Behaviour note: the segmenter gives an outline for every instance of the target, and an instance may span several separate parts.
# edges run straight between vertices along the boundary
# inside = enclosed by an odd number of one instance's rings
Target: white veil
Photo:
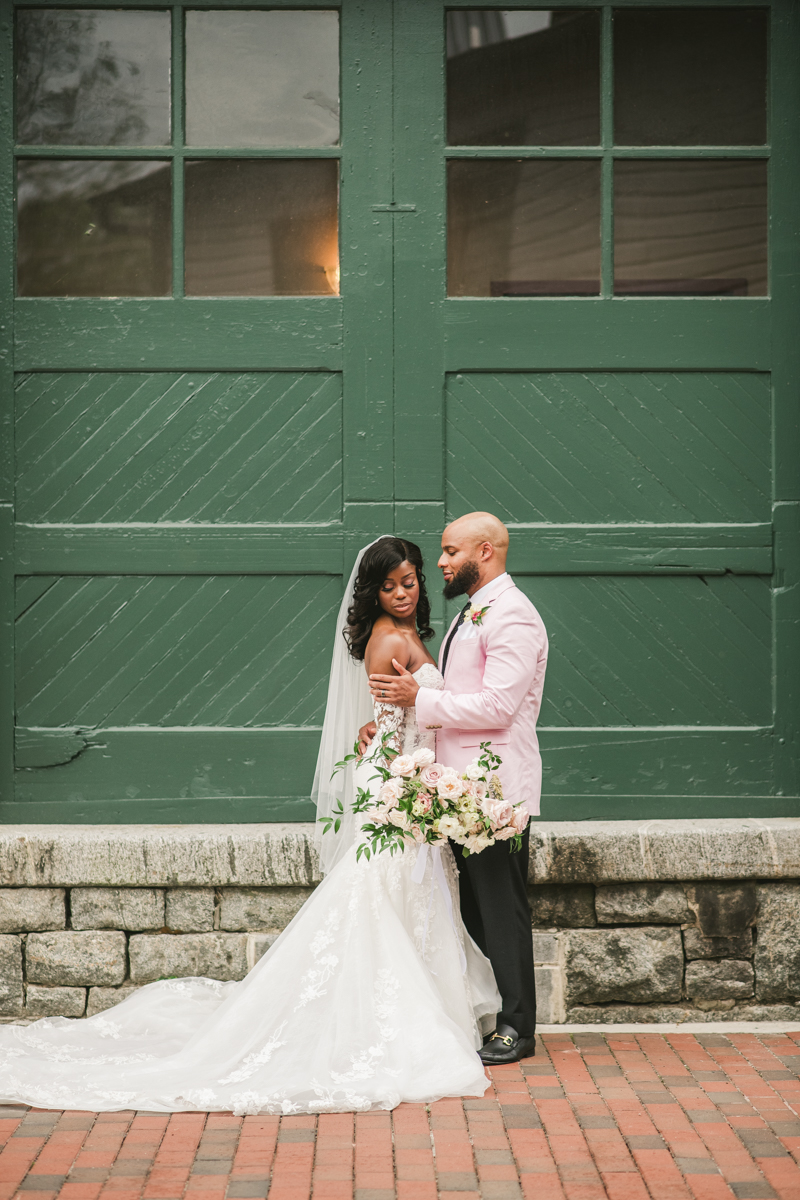
[[[316,805],[317,818],[333,815],[337,800],[341,800],[344,813],[338,833],[331,831],[323,835],[323,824],[316,823],[316,840],[322,875],[327,874],[338,862],[355,841],[355,820],[350,801],[355,794],[354,765],[350,764],[331,778],[335,764],[351,752],[360,727],[374,718],[374,710],[364,665],[350,656],[343,634],[359,568],[365,552],[382,538],[378,538],[360,550],[347,585],[337,618],[326,708],[311,798]]]

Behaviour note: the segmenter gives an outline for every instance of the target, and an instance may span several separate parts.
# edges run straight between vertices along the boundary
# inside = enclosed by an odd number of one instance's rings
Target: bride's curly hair
[[[352,657],[358,661],[364,661],[366,648],[375,622],[382,612],[377,593],[390,572],[406,560],[415,566],[419,583],[419,598],[416,613],[416,620],[419,636],[424,642],[434,636],[434,631],[430,626],[430,603],[425,584],[421,551],[417,545],[402,538],[388,536],[380,539],[365,552],[361,562],[354,587],[353,600],[347,615],[347,625],[343,633]]]

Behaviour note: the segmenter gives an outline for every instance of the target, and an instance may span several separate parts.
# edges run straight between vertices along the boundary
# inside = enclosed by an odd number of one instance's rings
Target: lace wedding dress
[[[483,1096],[487,1083],[476,1048],[480,1046],[479,1018],[499,1011],[500,1002],[490,965],[465,932],[459,915],[457,873],[449,845],[432,851],[410,847],[402,854],[355,859],[358,839],[317,888],[295,918],[242,982],[226,983],[201,978],[164,980],[141,988],[114,1009],[88,1019],[46,1018],[28,1026],[0,1025],[0,1099],[43,1107],[91,1110],[231,1111],[238,1114],[346,1111],[393,1108],[402,1101],[429,1101],[449,1095]],[[414,711],[382,705],[375,711],[380,733],[391,732],[393,744],[404,753],[433,744],[433,734],[419,731]],[[439,671],[429,663],[414,674],[420,686],[443,687]],[[356,771],[357,782],[367,787],[375,769],[364,763]]]

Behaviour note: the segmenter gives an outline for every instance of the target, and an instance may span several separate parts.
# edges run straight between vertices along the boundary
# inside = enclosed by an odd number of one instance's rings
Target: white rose
[[[408,777],[414,774],[416,769],[416,765],[413,757],[409,755],[398,755],[391,763],[389,769],[392,774],[396,776]]]
[[[467,765],[464,773],[469,780],[473,781],[477,781],[482,779],[484,771],[483,767],[479,764],[477,760],[475,760]]]
[[[435,754],[433,750],[426,748],[420,748],[414,752],[412,757],[414,762],[418,768],[427,766],[431,764],[435,761]]]
[[[460,838],[463,834],[463,829],[458,819],[452,816],[442,816],[437,823],[438,833],[444,837]]]
[[[388,813],[388,819],[391,824],[402,830],[410,830],[412,823],[407,813],[403,809],[395,808]]]

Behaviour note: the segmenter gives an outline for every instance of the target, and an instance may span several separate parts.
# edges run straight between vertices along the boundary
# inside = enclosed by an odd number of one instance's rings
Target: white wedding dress
[[[402,1101],[431,1101],[446,1096],[482,1096],[488,1084],[478,1054],[480,1017],[498,1012],[501,1004],[490,965],[465,932],[459,915],[457,871],[448,843],[435,851],[413,846],[394,856],[387,853],[356,861],[356,840],[265,955],[242,982],[225,983],[201,978],[163,980],[143,987],[114,1009],[88,1019],[46,1018],[28,1026],[0,1025],[0,1100],[22,1102],[39,1107],[89,1110],[232,1111],[238,1114],[328,1112],[393,1108]],[[433,744],[433,734],[419,732],[414,711],[383,705],[375,709],[380,733],[391,731],[395,746],[407,753]],[[420,686],[443,687],[439,671],[429,663],[414,674]],[[364,786],[374,771],[365,763],[356,770],[356,780]]]

